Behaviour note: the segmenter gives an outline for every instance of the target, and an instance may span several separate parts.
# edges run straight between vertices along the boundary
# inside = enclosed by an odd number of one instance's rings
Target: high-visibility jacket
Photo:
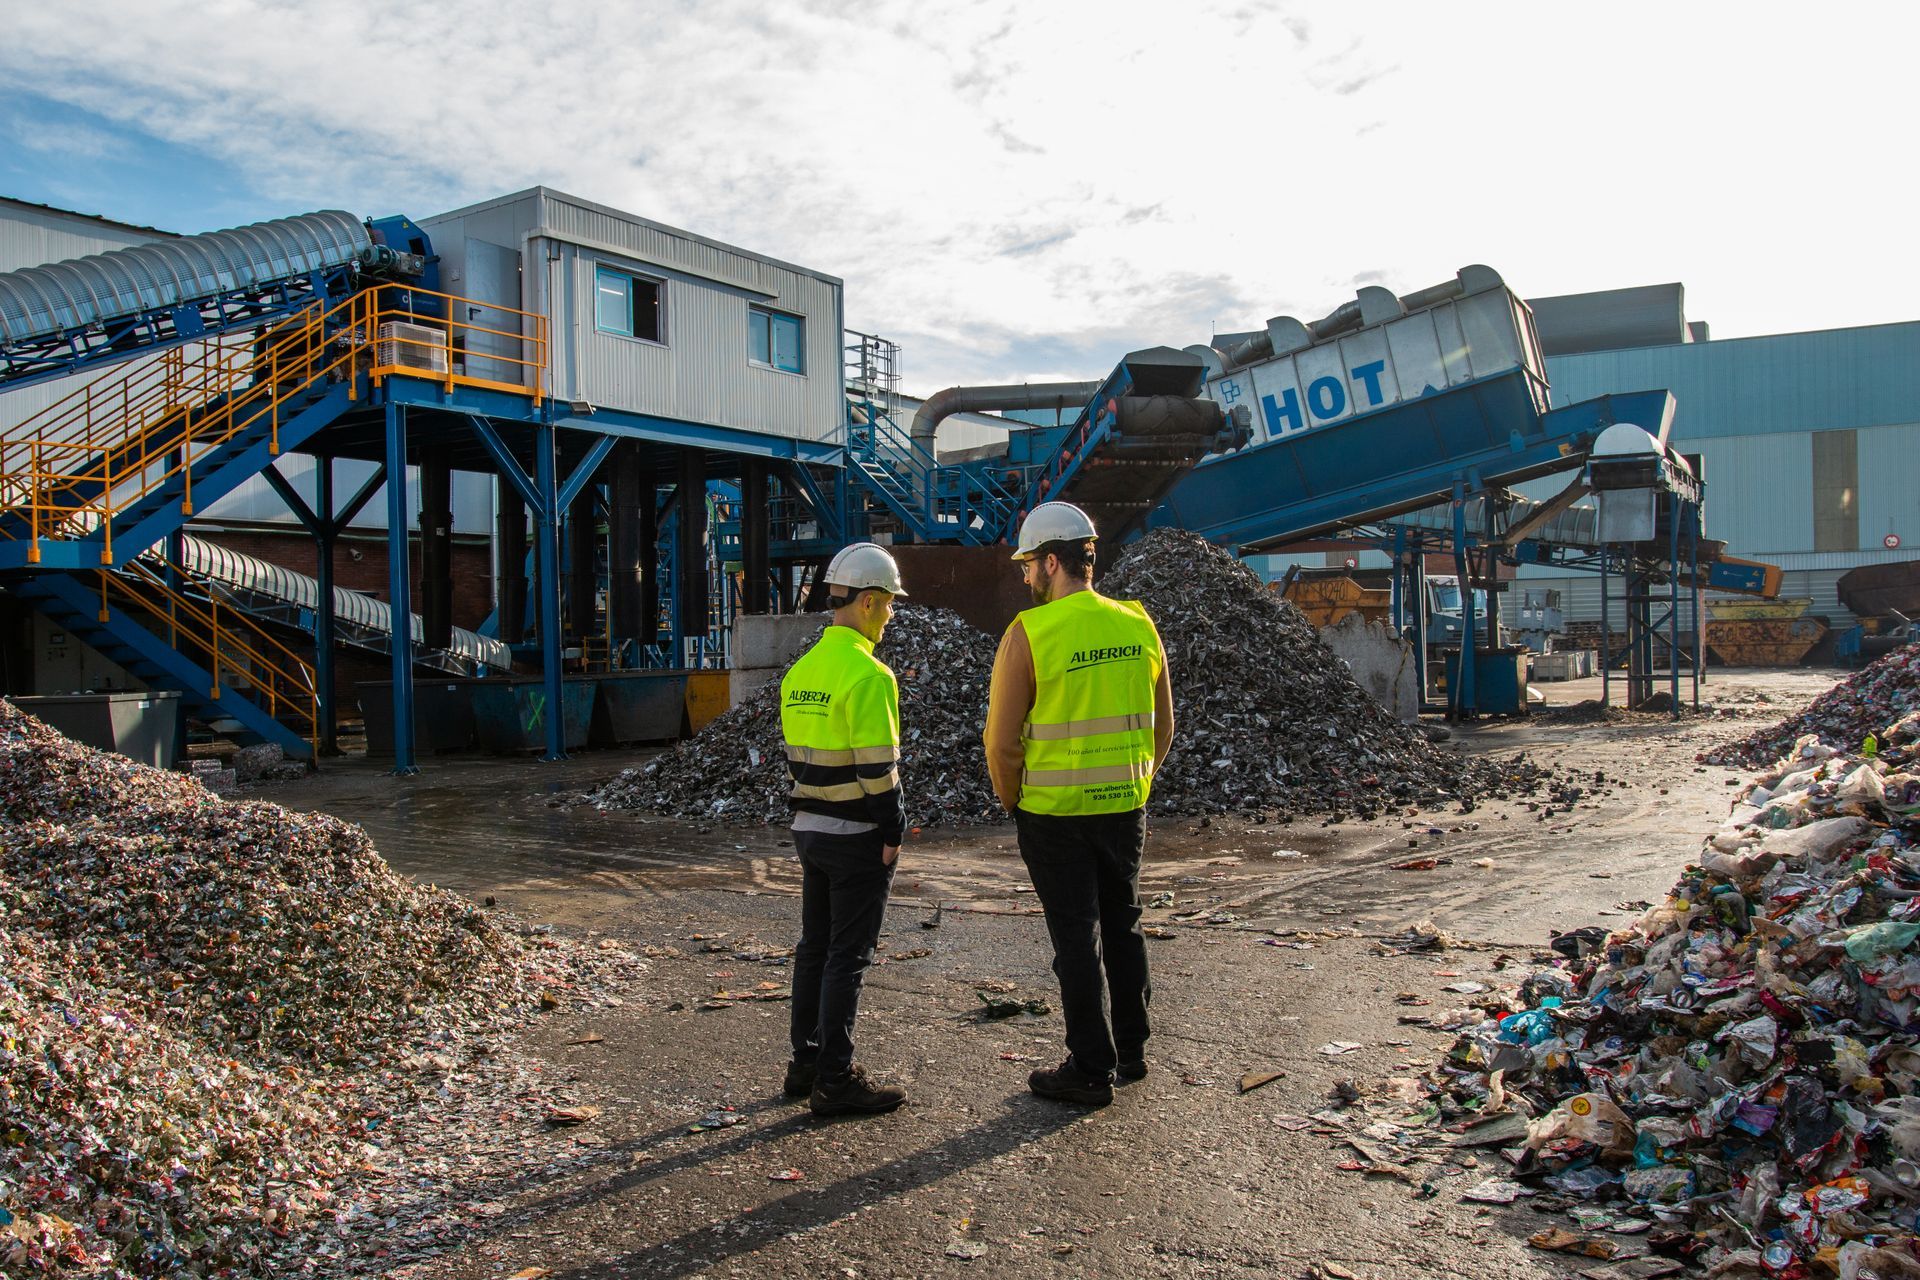
[[[885,844],[898,845],[904,830],[903,799],[898,770],[900,740],[897,684],[893,671],[873,655],[873,642],[849,627],[829,625],[814,646],[791,667],[781,681],[781,718],[791,784],[790,801],[795,809],[837,818],[876,823]]]
[[[1124,812],[1143,807],[1148,798],[1154,762],[1155,692],[1165,661],[1157,631],[1140,602],[1109,599],[1089,589],[1075,592],[1018,615],[1032,653],[1036,695],[1022,732],[1024,767],[1018,808],[1035,814],[1074,815]]]

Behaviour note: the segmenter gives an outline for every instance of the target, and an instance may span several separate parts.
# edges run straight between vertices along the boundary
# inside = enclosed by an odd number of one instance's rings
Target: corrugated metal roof
[[[24,200],[17,197],[0,195],[0,203],[97,223],[119,229],[149,234],[162,237],[177,237],[180,233],[69,209],[44,203]]]

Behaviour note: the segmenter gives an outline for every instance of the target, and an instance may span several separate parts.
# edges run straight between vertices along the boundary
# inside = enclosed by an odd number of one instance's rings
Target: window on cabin
[[[749,325],[749,357],[752,362],[795,374],[804,374],[804,321],[801,317],[750,304],[748,309]]]
[[[598,331],[659,343],[664,341],[663,316],[663,282],[605,267],[597,267],[596,273],[595,310]]]

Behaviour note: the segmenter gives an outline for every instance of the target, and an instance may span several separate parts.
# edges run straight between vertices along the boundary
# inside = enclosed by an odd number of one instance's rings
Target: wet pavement
[[[787,1006],[758,1000],[699,1010],[715,991],[781,983],[795,931],[796,865],[784,830],[714,828],[551,803],[645,756],[598,752],[565,762],[429,760],[416,778],[385,777],[378,762],[338,761],[314,778],[253,793],[362,822],[397,869],[573,932],[596,931],[653,951],[648,984],[615,1013],[556,1015],[532,1040],[554,1077],[606,1111],[587,1133],[529,1132],[527,1175],[513,1184],[469,1186],[474,1238],[460,1251],[407,1274],[484,1278],[544,1266],[558,1276],[1300,1275],[1525,1277],[1576,1274],[1577,1266],[1526,1248],[1524,1234],[1550,1223],[1525,1209],[1464,1204],[1458,1192],[1498,1169],[1493,1154],[1434,1178],[1434,1192],[1335,1170],[1346,1155],[1304,1126],[1337,1080],[1419,1073],[1453,1037],[1398,1023],[1397,993],[1414,992],[1444,1008],[1446,982],[1493,979],[1502,952],[1524,959],[1554,930],[1624,919],[1636,902],[1659,898],[1728,807],[1734,771],[1694,763],[1707,746],[1795,710],[1834,682],[1827,672],[1717,674],[1704,693],[1738,716],[1620,724],[1488,723],[1455,735],[1466,752],[1528,751],[1541,761],[1604,776],[1569,807],[1514,801],[1341,824],[1171,820],[1155,824],[1142,889],[1155,930],[1153,1072],[1104,1111],[1085,1114],[1032,1099],[1024,1076],[1063,1055],[1058,1015],[981,1022],[976,985],[993,980],[1057,1004],[1042,925],[1008,826],[923,832],[908,841],[858,1033],[861,1060],[911,1093],[907,1108],[883,1119],[822,1123],[778,1096]],[[1383,954],[1377,939],[1425,921],[1486,948],[1409,956]],[[544,1159],[586,1145],[596,1158],[585,1171],[545,1178]],[[1558,705],[1598,695],[1598,681],[1542,686]],[[692,1122],[724,1105],[743,1117],[736,1126],[690,1134]],[[1242,1074],[1278,1070],[1284,1078],[1242,1095]]]

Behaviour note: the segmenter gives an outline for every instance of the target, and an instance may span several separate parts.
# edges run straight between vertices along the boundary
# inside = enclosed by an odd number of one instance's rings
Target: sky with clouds
[[[1009,4],[898,0],[416,4],[354,0],[147,0],[141,4],[14,5],[0,53],[0,193],[188,232],[325,207],[421,217],[538,182],[845,278],[847,323],[900,341],[910,391],[958,382],[1101,377],[1125,349],[1256,327],[1270,315],[1322,316],[1367,282],[1409,292],[1483,261],[1527,297],[1676,280],[1717,338],[1920,317],[1920,260],[1911,250],[1915,161],[1903,143],[1920,9],[1909,5],[1292,3],[1257,0]]]

